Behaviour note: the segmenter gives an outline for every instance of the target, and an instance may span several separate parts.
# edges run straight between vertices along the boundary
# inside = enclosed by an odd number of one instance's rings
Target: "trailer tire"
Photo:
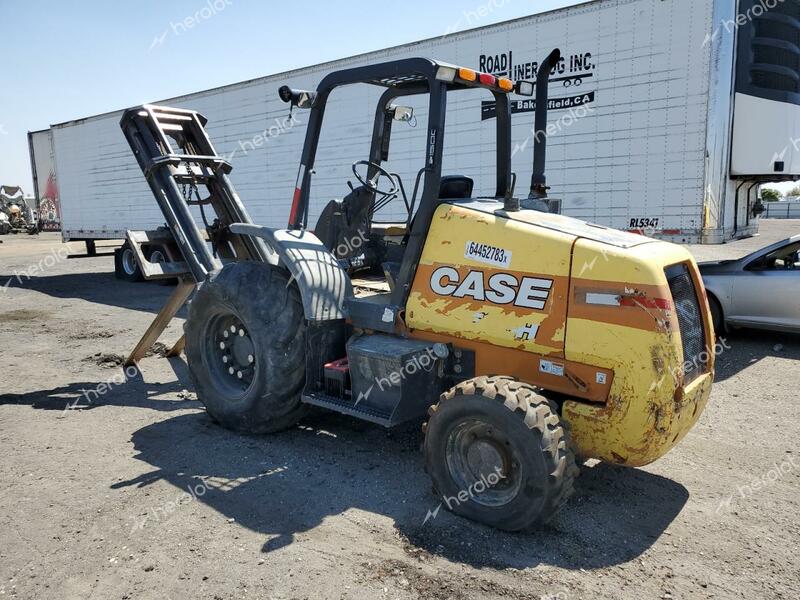
[[[508,377],[478,377],[459,384],[441,396],[440,402],[429,410],[430,419],[425,426],[424,452],[426,469],[445,506],[454,513],[505,531],[523,531],[552,519],[573,493],[574,480],[579,472],[573,451],[570,447],[567,427],[561,421],[555,404],[536,392],[535,388]]]
[[[127,242],[122,247],[114,250],[115,277],[121,280],[131,282],[139,282],[143,281],[143,277],[135,258],[134,252]]]
[[[167,263],[171,262],[169,253],[166,247],[162,245],[154,245],[147,248],[146,255],[147,260],[152,263]],[[166,286],[171,286],[176,284],[178,280],[177,276],[169,278],[158,280],[159,285]]]
[[[305,341],[306,323],[299,291],[284,269],[256,262],[235,262],[211,274],[200,287],[191,303],[185,328],[187,361],[198,398],[205,406],[210,416],[226,428],[245,433],[258,434],[278,432],[292,427],[308,412],[309,407],[300,400],[305,381]]]

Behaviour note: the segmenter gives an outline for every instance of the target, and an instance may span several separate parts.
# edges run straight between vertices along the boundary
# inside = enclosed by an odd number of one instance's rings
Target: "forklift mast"
[[[231,165],[217,154],[204,128],[207,119],[195,111],[147,105],[124,111],[120,125],[158,203],[189,271],[196,282],[203,282],[210,273],[222,267],[221,259],[236,260],[254,260],[275,264],[274,254],[261,239],[233,234],[229,228],[232,223],[253,223],[227,175],[232,171]],[[199,207],[206,225],[206,235],[201,232],[191,211],[192,206]],[[214,210],[215,220],[208,223],[205,210],[208,205]]]

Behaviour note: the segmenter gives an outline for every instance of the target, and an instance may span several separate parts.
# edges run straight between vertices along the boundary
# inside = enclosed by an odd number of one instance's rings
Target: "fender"
[[[263,239],[277,255],[279,264],[288,271],[298,286],[303,303],[305,316],[309,321],[328,321],[346,319],[345,300],[353,295],[350,278],[333,255],[315,235],[305,230],[291,230],[277,229],[242,223],[230,224],[230,232],[239,235],[246,235]]]

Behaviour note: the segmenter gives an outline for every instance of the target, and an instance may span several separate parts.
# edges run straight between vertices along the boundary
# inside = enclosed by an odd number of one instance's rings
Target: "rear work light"
[[[452,67],[444,66],[440,66],[437,71],[436,75],[436,79],[440,81],[451,82],[455,80],[457,73],[456,68]]]
[[[534,86],[533,82],[521,80],[517,82],[515,89],[516,93],[519,95],[530,97],[534,95]]]

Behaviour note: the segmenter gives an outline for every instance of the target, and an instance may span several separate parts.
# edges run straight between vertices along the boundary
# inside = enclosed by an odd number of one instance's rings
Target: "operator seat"
[[[364,186],[355,187],[343,200],[332,200],[323,210],[316,225],[314,232],[323,244],[340,259],[350,258],[363,252],[362,243],[355,244],[352,240],[362,240],[369,232],[369,213],[372,207],[375,194]]]

